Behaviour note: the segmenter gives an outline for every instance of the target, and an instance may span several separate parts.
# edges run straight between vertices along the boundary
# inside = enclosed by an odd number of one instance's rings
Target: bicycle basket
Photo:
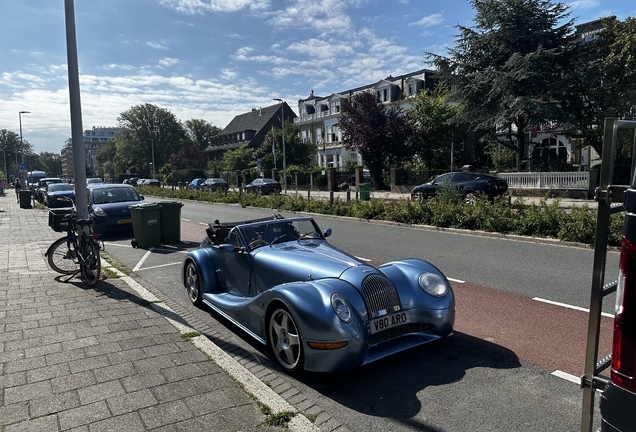
[[[49,225],[54,231],[59,232],[66,232],[68,229],[68,225],[69,219],[67,219],[67,216],[73,213],[73,209],[69,208],[62,209],[49,209]],[[77,219],[77,216],[75,215],[74,219]]]

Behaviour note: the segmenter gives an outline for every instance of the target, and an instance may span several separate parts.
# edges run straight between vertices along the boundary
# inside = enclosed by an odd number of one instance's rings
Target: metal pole
[[[26,113],[31,113],[28,111],[19,111],[20,136],[20,145],[22,158],[22,164],[24,164],[24,151],[23,140],[22,129],[21,118],[21,114]],[[28,185],[27,184],[25,189],[25,181],[22,174],[22,170],[19,170],[21,182],[24,190],[28,189]],[[16,165],[17,163],[17,152],[16,154]]]
[[[152,178],[155,179],[155,167],[154,148],[154,139],[152,138],[150,138],[151,142],[152,161]]]
[[[69,83],[69,95],[70,105],[72,141],[73,154],[75,177],[75,189],[76,205],[79,218],[83,219],[88,218],[88,204],[86,182],[85,149],[84,151],[80,92],[75,25],[74,4],[73,0],[65,0],[65,11],[68,71]]]
[[[281,102],[281,114],[282,136],[283,158],[283,177],[284,183],[283,187],[285,193],[287,193],[287,189],[286,166],[286,157],[285,142],[284,119],[284,101],[279,98],[272,99]]]

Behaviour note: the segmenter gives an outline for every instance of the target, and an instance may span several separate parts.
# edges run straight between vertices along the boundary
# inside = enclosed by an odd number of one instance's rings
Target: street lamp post
[[[28,111],[19,111],[19,115],[20,135],[20,143],[22,158],[22,164],[24,164],[24,155],[23,140],[22,127],[21,116],[22,114],[31,113]],[[28,185],[25,185],[23,180],[22,171],[20,171],[20,175],[21,181],[25,190],[28,189]],[[16,153],[16,165],[17,163],[17,151]],[[24,187],[27,186],[26,188]]]
[[[154,180],[155,176],[155,170],[154,151],[154,139],[152,138],[150,138],[151,144],[152,162],[151,161],[152,171],[152,177]]]
[[[274,98],[274,100],[281,102],[281,123],[282,129],[281,129],[283,153],[283,172],[284,188],[284,192],[287,193],[287,189],[286,166],[286,156],[285,143],[284,120],[284,101],[280,98]]]

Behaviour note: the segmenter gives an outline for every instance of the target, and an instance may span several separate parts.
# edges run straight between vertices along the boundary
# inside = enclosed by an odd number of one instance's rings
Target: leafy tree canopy
[[[413,132],[411,139],[414,150],[424,164],[424,168],[431,169],[444,168],[448,166],[448,155],[451,149],[451,143],[460,135],[460,129],[457,122],[460,109],[458,105],[449,103],[449,89],[443,85],[438,85],[432,90],[423,91],[409,99],[410,107],[406,110],[407,114],[413,121]]]
[[[294,165],[302,167],[309,167],[314,159],[316,151],[315,145],[309,142],[302,142],[300,135],[300,126],[291,122],[285,121],[285,161],[287,167]],[[281,128],[275,128],[268,133],[260,147],[255,150],[254,156],[261,159],[261,165],[263,169],[271,169],[276,168],[282,171],[283,163],[283,150]],[[274,154],[272,150],[272,133],[273,133],[276,161],[274,165]]]
[[[207,165],[207,159],[202,149],[197,144],[185,144],[174,154],[170,158],[170,165],[173,170],[188,169],[199,169],[204,170]]]
[[[362,92],[355,95],[349,100],[344,100],[342,115],[339,120],[337,126],[342,131],[343,143],[347,149],[356,149],[360,154],[364,164],[369,170],[378,188],[384,188],[383,172],[413,156],[413,149],[406,144],[412,129],[411,123],[403,111],[397,105],[390,105],[386,106],[377,102],[375,95],[369,92]]]
[[[457,26],[460,32],[456,39],[456,46],[449,50],[449,57],[427,53],[439,71],[439,77],[453,92],[453,99],[464,103],[463,118],[473,130],[487,132],[490,142],[500,138],[499,132],[505,132],[508,138],[502,143],[516,150],[519,163],[525,154],[526,134],[530,126],[553,121],[561,121],[567,117],[555,101],[564,90],[561,78],[571,61],[572,20],[568,21],[567,5],[543,0],[469,0],[475,10],[474,27]]]
[[[221,163],[222,170],[227,171],[231,171],[244,170],[256,166],[256,163],[254,154],[254,150],[246,145],[244,145],[239,148],[234,150],[229,150],[224,153]]]
[[[209,145],[212,138],[220,133],[221,129],[202,119],[190,119],[185,122],[184,125],[189,140],[203,151]]]
[[[136,105],[121,114],[118,119],[120,130],[114,140],[116,144],[116,155],[115,164],[118,172],[125,172],[129,170],[142,176],[148,176],[152,170],[153,154],[157,169],[167,163],[171,155],[179,150],[183,143],[188,141],[184,127],[170,111],[151,104]]]
[[[625,119],[636,119],[636,18],[628,18],[622,22],[613,17],[602,20],[603,30],[592,37],[591,41],[577,44],[576,66],[567,77],[569,91],[565,92],[561,101],[564,108],[571,116],[571,129],[568,134],[576,138],[584,138],[586,144],[591,146],[602,155],[603,124],[605,117],[615,117]]]

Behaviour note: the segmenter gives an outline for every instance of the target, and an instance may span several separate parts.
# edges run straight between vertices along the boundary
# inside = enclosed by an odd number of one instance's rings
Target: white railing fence
[[[533,189],[559,189],[582,190],[588,190],[590,180],[589,171],[583,171],[581,172],[527,172],[505,173],[497,173],[498,177],[507,180],[509,188]]]

